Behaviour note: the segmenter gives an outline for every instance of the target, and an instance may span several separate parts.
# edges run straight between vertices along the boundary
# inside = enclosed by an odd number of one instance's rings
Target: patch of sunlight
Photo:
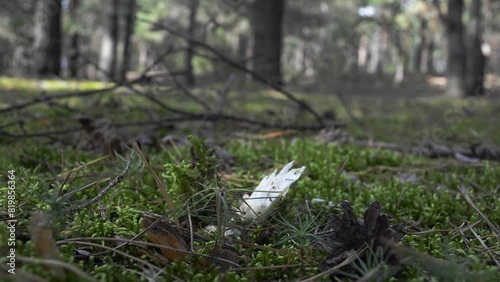
[[[90,90],[103,88],[111,85],[106,83],[98,81],[88,81],[66,80],[44,80],[30,79],[20,78],[4,77],[0,77],[0,89],[14,90],[31,91],[38,91],[42,90],[49,91],[65,91],[86,90]]]
[[[266,90],[261,92],[264,97],[268,97],[277,99],[281,99],[286,100],[287,98],[284,94],[278,91],[272,90]]]

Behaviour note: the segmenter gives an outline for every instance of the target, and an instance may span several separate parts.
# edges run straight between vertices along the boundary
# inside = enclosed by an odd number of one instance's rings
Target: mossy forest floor
[[[331,110],[346,127],[338,129],[339,139],[324,138],[325,132],[262,129],[229,121],[207,122],[197,121],[152,125],[125,126],[129,123],[169,117],[173,114],[147,98],[119,88],[115,91],[36,104],[16,111],[1,113],[0,136],[1,201],[0,218],[1,281],[297,281],[301,279],[352,281],[498,281],[500,254],[499,227],[500,217],[500,166],[499,162],[456,158],[429,158],[417,155],[354,145],[349,140],[371,140],[413,146],[429,140],[447,146],[461,146],[478,143],[494,146],[500,145],[500,101],[493,99],[397,99],[356,98],[342,104],[335,94],[327,95],[298,94],[320,112]],[[329,244],[327,223],[331,216],[343,214],[336,204],[347,199],[360,219],[371,202],[378,200],[391,223],[404,225],[406,234],[397,246],[407,253],[396,264],[385,263],[384,255],[369,255],[351,258],[349,272],[342,268],[319,275],[318,265],[330,256],[324,244]],[[306,166],[305,171],[265,222],[241,220],[236,213],[243,194],[251,192],[264,176],[293,160],[295,167]],[[278,123],[314,123],[312,118],[275,92],[255,89],[230,92],[225,111]],[[98,83],[41,82],[0,78],[0,110],[39,97],[42,89],[50,96],[55,93],[104,87]],[[163,217],[164,224],[176,229],[187,247],[186,254],[170,262],[159,248],[152,247],[151,233],[144,229],[145,213]],[[81,123],[82,117],[104,124],[120,145],[110,147],[121,151],[114,157],[104,155],[107,144],[90,147]],[[188,111],[204,110],[180,93],[160,97],[165,104]],[[45,246],[50,249],[51,239],[42,232],[53,235],[60,257],[45,254],[45,260],[38,257],[43,253],[30,237],[40,235]],[[130,167],[120,183],[91,205],[85,206],[125,169],[127,156],[131,157]],[[193,91],[212,105],[217,105],[222,85]],[[51,217],[51,224],[35,227],[30,222],[35,211]],[[9,245],[9,219],[10,211],[16,216],[15,245]],[[15,246],[15,277],[7,272],[11,246]],[[12,211],[8,199],[11,184],[15,185],[15,205]],[[141,147],[132,148],[126,144],[132,137],[143,141]],[[68,133],[48,135],[40,133],[65,129]],[[213,233],[202,231],[209,224],[216,227]],[[9,175],[15,175],[15,182],[9,182]],[[239,231],[229,237],[227,230]],[[220,152],[214,155],[214,146]]]

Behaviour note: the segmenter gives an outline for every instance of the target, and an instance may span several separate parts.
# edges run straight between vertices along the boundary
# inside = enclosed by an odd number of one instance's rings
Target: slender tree
[[[254,42],[253,51],[253,70],[259,75],[264,77],[270,81],[278,84],[282,82],[281,71],[282,36],[282,31],[284,8],[284,0],[256,0],[253,5],[253,22],[252,20]]]
[[[191,40],[186,43],[188,44],[186,52],[186,57],[185,61],[186,67],[185,71],[186,73],[186,81],[189,86],[195,86],[195,80],[193,67],[194,49],[194,44]],[[196,17],[198,12],[199,6],[199,0],[190,0],[190,4],[189,6],[190,12],[189,17],[188,35],[191,39],[195,36],[196,24]]]
[[[136,0],[127,0],[127,10],[125,18],[125,26],[124,45],[122,57],[122,64],[120,76],[121,81],[126,81],[126,74],[130,67],[130,64],[132,40],[134,33],[135,29],[134,28],[135,24],[136,12]]]
[[[79,64],[80,50],[80,34],[79,29],[74,29],[71,35],[70,40],[70,47],[68,51],[68,55],[69,59],[68,61],[69,69],[69,73],[70,77],[74,78],[78,77]],[[78,14],[78,9],[80,4],[80,0],[71,0],[72,4],[69,10],[72,20],[76,21]]]
[[[117,62],[118,30],[118,11],[120,6],[119,0],[108,0],[103,3],[105,7],[106,19],[106,23],[104,27],[104,33],[101,45],[99,68],[104,72],[102,75],[104,79],[109,80],[114,80],[116,75]]]
[[[448,44],[447,69],[447,88],[446,90],[447,96],[454,97],[464,97],[466,94],[466,86],[465,82],[466,74],[466,63],[464,39],[464,31],[462,19],[464,4],[463,0],[448,0],[448,11],[445,16],[441,10],[439,1],[435,0],[434,2],[438,10],[440,17],[446,28]]]
[[[62,11],[61,0],[38,0],[36,7],[34,19],[33,61],[32,59],[33,69],[37,75],[60,75],[61,68],[62,40],[63,35],[61,26],[62,18]]]
[[[427,59],[427,55],[428,57],[426,46],[428,46],[428,24],[427,20],[424,16],[420,16],[420,22],[419,39],[420,41],[415,51],[415,63],[414,67],[417,72],[424,74],[428,71],[426,69]]]
[[[469,20],[467,36],[467,95],[475,96],[484,94],[484,86],[485,66],[486,60],[481,48],[482,44],[481,34],[482,36],[481,11],[481,0],[472,0],[470,5],[469,14]]]

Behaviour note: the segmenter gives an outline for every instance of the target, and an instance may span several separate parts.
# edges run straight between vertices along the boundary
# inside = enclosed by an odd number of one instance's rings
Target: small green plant
[[[205,187],[212,185],[216,175],[217,167],[215,158],[211,153],[209,149],[202,140],[193,136],[189,136],[188,139],[191,144],[192,161],[190,162],[183,160],[180,165],[168,163],[164,165],[166,170],[163,175],[167,182],[173,195],[174,194],[183,196],[184,200],[194,196],[203,191]]]

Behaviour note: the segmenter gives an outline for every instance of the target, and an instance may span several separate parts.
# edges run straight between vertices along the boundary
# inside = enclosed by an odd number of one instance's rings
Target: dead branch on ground
[[[430,158],[455,158],[464,162],[468,162],[472,163],[481,160],[491,160],[500,162],[500,149],[489,146],[485,146],[480,144],[471,144],[467,146],[457,147],[456,148],[434,143],[425,143],[419,146],[407,146],[399,144],[382,142],[376,142],[361,140],[352,140],[351,142],[354,144],[370,148],[386,149],[404,153],[409,153],[424,156]]]
[[[284,89],[279,85],[270,81],[264,77],[258,74],[226,56],[219,51],[213,47],[206,43],[189,37],[181,32],[175,30],[165,25],[142,18],[137,18],[137,20],[150,24],[156,28],[159,28],[164,30],[175,36],[179,37],[189,42],[210,52],[224,62],[230,66],[247,74],[251,75],[258,81],[285,95],[288,99],[296,103],[303,109],[313,115],[320,126],[324,127],[324,122],[321,116],[310,106],[305,102],[299,99],[294,95],[290,92]]]

